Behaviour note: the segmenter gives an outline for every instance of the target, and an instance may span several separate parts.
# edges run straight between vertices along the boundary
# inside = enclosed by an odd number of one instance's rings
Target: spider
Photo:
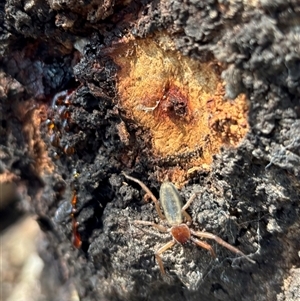
[[[190,241],[191,241],[196,245],[209,251],[212,257],[216,258],[216,255],[211,245],[197,238],[204,238],[213,240],[229,250],[245,258],[252,263],[256,262],[251,259],[238,249],[212,233],[192,230],[189,226],[192,222],[192,218],[186,211],[199,193],[194,193],[184,206],[178,191],[174,185],[170,182],[166,182],[162,183],[159,194],[160,198],[160,202],[164,212],[164,216],[160,207],[159,202],[147,186],[142,182],[136,178],[130,176],[123,172],[123,175],[128,179],[140,185],[140,186],[152,200],[154,202],[157,213],[161,219],[166,219],[168,224],[172,227],[168,228],[164,226],[153,222],[137,220],[133,223],[155,227],[157,229],[162,232],[170,232],[173,239],[164,245],[155,252],[155,257],[160,269],[162,275],[165,275],[165,271],[161,256],[165,251],[173,247],[177,242],[183,245]],[[183,222],[185,218],[186,223]]]

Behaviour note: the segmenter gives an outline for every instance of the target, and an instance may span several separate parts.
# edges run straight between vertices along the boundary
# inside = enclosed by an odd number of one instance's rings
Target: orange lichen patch
[[[18,176],[6,170],[1,174],[0,175],[0,184],[5,183],[10,183],[19,178],[18,177]]]
[[[46,121],[47,115],[47,108],[45,105],[41,105],[37,103],[33,100],[28,100],[26,103],[22,102],[15,104],[14,109],[14,113],[19,119],[23,125],[23,133],[28,145],[28,151],[29,155],[33,158],[34,166],[38,173],[42,174],[47,171],[48,172],[53,172],[53,165],[48,155],[47,147],[41,136],[40,127],[42,122]]]
[[[118,87],[119,105],[125,112],[126,116],[150,132],[152,139],[153,152],[155,156],[164,160],[178,160],[181,166],[186,170],[201,166],[206,167],[211,164],[213,155],[219,152],[222,145],[237,146],[248,131],[247,115],[248,107],[245,97],[241,95],[233,101],[224,100],[224,84],[220,77],[220,67],[216,61],[204,63],[182,56],[175,48],[172,41],[168,35],[161,33],[145,39],[124,38],[115,46],[109,50],[109,54],[120,68],[117,75],[118,79]]]

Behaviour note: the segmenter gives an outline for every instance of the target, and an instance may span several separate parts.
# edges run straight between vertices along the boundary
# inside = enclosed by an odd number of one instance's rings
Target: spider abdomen
[[[176,188],[171,182],[165,182],[161,184],[160,193],[160,202],[163,208],[164,213],[167,220],[170,225],[177,225],[182,223],[183,222],[181,209],[182,209],[182,201],[177,189]]]

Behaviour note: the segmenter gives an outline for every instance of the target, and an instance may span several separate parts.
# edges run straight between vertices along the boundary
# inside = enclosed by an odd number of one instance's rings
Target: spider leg
[[[182,211],[182,215],[183,215],[188,225],[191,225],[192,221],[192,219],[190,215],[185,211]]]
[[[191,239],[194,243],[200,247],[205,249],[209,251],[210,252],[212,257],[216,258],[216,255],[212,247],[212,246],[207,243],[203,241],[201,241],[195,238],[191,237]]]
[[[181,211],[184,216],[189,224],[190,223],[192,222],[192,218],[191,217],[186,211],[191,204],[195,199],[200,192],[195,192],[197,193],[193,193],[187,202],[182,208]]]
[[[219,237],[211,233],[207,232],[195,231],[191,230],[191,234],[198,237],[203,238],[211,239],[215,241],[219,244],[231,251],[245,258],[252,263],[256,263],[255,261],[251,259],[238,249],[235,247],[226,242]]]
[[[159,205],[159,201],[157,199],[146,185],[142,182],[136,178],[132,177],[128,175],[124,172],[121,173],[128,179],[140,185],[140,186],[152,200],[154,202],[156,210],[158,214],[161,219],[165,219],[164,215],[163,215]]]
[[[168,232],[168,229],[165,227],[161,225],[157,224],[153,222],[139,220],[135,220],[134,223],[135,224],[139,224],[144,225],[151,226],[157,229],[162,232]]]
[[[160,269],[162,275],[165,275],[165,271],[162,260],[160,255],[167,250],[172,247],[173,247],[176,242],[175,240],[171,240],[163,246],[158,250],[155,252],[155,256]]]

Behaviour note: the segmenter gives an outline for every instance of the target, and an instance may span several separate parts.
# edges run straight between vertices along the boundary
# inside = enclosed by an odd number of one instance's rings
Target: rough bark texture
[[[300,238],[299,196],[300,192],[300,60],[299,1],[145,1],[91,1],[87,4],[79,1],[30,1],[8,0],[0,5],[1,67],[0,89],[1,105],[1,167],[0,184],[14,183],[19,207],[34,214],[45,233],[45,245],[41,247],[41,255],[66,291],[75,289],[82,300],[299,300]],[[183,247],[178,245],[161,255],[168,275],[162,278],[153,253],[170,239],[170,235],[161,233],[150,227],[133,225],[134,220],[159,221],[153,203],[142,200],[144,194],[139,186],[125,179],[121,173],[124,169],[146,183],[157,197],[162,178],[169,175],[173,180],[176,167],[185,172],[190,156],[169,156],[161,160],[152,147],[151,132],[131,119],[119,99],[120,76],[115,54],[120,54],[128,36],[132,41],[155,38],[159,31],[171,37],[177,52],[202,63],[212,62],[226,84],[226,97],[233,99],[243,92],[248,100],[248,132],[236,146],[225,143],[217,153],[212,154],[212,164],[197,167],[177,181],[182,184],[181,195],[186,201],[193,192],[201,192],[188,211],[194,220],[191,228],[216,234],[250,256],[257,264],[253,264],[211,241],[218,257],[214,260],[206,251],[191,244]],[[180,99],[179,104],[171,103],[180,121],[185,112],[185,101],[173,91]],[[60,290],[56,296],[51,295],[52,300],[68,300]],[[203,150],[197,150],[191,156],[201,156]],[[131,58],[135,53],[126,53]]]

